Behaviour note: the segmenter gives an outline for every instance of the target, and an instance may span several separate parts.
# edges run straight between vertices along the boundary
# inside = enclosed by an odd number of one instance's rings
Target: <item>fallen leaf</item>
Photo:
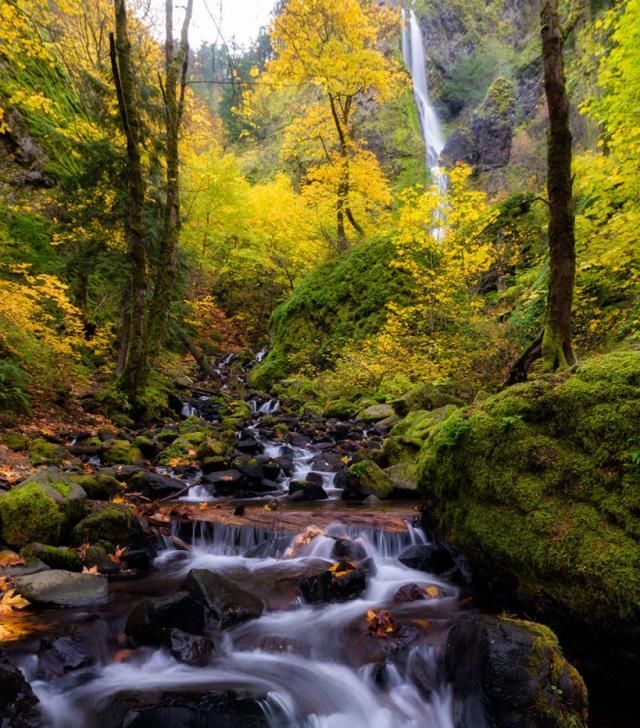
[[[385,609],[382,608],[378,609],[371,609],[367,611],[366,620],[367,618],[367,634],[374,637],[381,638],[385,638],[393,634],[397,631],[397,625],[390,612]]]
[[[0,598],[0,614],[8,614],[15,610],[21,609],[29,605],[31,603],[16,593],[15,589],[8,589]]]
[[[108,555],[110,560],[115,564],[122,564],[122,558],[127,551],[127,547],[116,546],[114,553]]]
[[[11,566],[24,565],[25,561],[21,559],[19,555],[12,551],[6,550],[0,552],[0,568]]]
[[[201,511],[207,510],[208,506],[208,503],[204,502],[200,502],[198,505],[198,509]]]
[[[99,575],[98,567],[95,565],[92,567],[83,567],[81,574],[88,574]]]

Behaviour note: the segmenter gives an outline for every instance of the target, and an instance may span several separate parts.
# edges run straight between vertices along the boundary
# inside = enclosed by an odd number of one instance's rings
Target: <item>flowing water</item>
[[[211,527],[209,532],[195,529],[192,551],[179,551],[168,544],[156,560],[160,582],[176,586],[192,568],[209,569],[262,596],[267,606],[262,616],[226,631],[209,665],[196,667],[180,663],[165,649],[142,648],[123,662],[112,661],[107,648],[101,663],[50,681],[33,680],[33,687],[42,704],[47,723],[55,728],[98,727],[105,704],[115,695],[135,688],[136,693],[170,691],[203,693],[208,691],[229,690],[257,698],[264,714],[264,725],[318,728],[391,728],[419,726],[426,728],[452,728],[452,704],[450,689],[441,679],[440,656],[448,619],[456,608],[457,588],[424,572],[412,570],[398,562],[398,554],[408,546],[426,540],[421,530],[408,527],[405,533],[388,534],[370,529],[347,528],[338,523],[279,557],[271,555],[255,558],[245,555],[258,545],[268,550],[281,540],[270,533],[222,526]],[[322,563],[331,564],[337,536],[355,538],[372,561],[370,583],[360,597],[347,602],[318,605],[305,604],[290,586],[308,569]],[[389,608],[400,626],[397,637],[376,637],[366,634],[368,610]],[[437,597],[398,602],[398,590],[407,585],[436,588]],[[23,665],[27,675],[37,675],[37,657]]]

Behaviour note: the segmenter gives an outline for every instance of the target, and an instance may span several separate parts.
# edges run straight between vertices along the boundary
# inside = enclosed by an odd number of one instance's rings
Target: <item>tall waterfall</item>
[[[402,47],[404,60],[411,73],[414,93],[420,117],[422,131],[426,149],[426,161],[433,180],[442,191],[446,190],[447,182],[446,174],[439,165],[439,158],[444,146],[442,131],[437,115],[429,97],[426,72],[426,66],[422,33],[416,16],[413,10],[409,11],[408,21],[403,9],[403,22]]]

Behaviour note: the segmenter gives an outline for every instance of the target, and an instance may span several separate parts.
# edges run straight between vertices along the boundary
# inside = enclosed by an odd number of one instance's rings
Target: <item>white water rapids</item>
[[[362,528],[360,542],[376,566],[362,597],[343,603],[308,605],[298,599],[283,608],[268,608],[260,618],[239,625],[224,633],[222,644],[207,667],[193,667],[178,662],[164,649],[143,648],[124,662],[107,662],[50,682],[35,680],[32,685],[44,709],[46,724],[56,728],[92,728],[101,709],[116,694],[130,689],[138,692],[231,690],[258,698],[265,716],[264,724],[276,728],[453,728],[451,689],[439,679],[439,652],[444,623],[456,609],[457,589],[429,574],[403,566],[397,559],[399,552],[411,544],[424,542],[423,532],[410,528],[404,533],[389,534]],[[321,559],[330,565],[336,535],[356,536],[359,529],[336,524],[303,546],[290,558],[249,558],[243,555],[247,546],[258,545],[266,536],[241,534],[230,526],[218,526],[207,536],[202,532],[190,552],[166,548],[155,563],[168,580],[179,580],[193,568],[207,568],[255,590],[276,585]],[[404,624],[429,623],[440,627],[420,632],[406,647],[404,661],[390,651],[384,661],[384,679],[380,685],[379,664],[354,655],[364,643],[370,648],[379,638],[363,636],[367,610],[383,607],[393,610],[394,617]],[[438,587],[438,598],[397,603],[393,598],[401,586],[409,584]],[[426,693],[412,675],[427,674],[433,689]]]

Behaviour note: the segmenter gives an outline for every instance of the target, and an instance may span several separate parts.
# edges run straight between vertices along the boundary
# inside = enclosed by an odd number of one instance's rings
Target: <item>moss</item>
[[[579,367],[575,374],[550,377],[513,387],[465,410],[456,412],[432,430],[423,445],[419,462],[419,483],[433,504],[430,511],[450,540],[471,559],[479,573],[496,572],[516,580],[519,597],[527,601],[542,591],[578,622],[595,627],[617,624],[622,632],[640,636],[640,469],[629,454],[637,446],[640,429],[640,352],[619,352],[593,358]]]
[[[108,446],[103,455],[104,461],[109,464],[119,464],[140,465],[144,464],[145,460],[143,455],[140,449],[127,440],[109,440]]]
[[[227,454],[229,450],[228,445],[218,440],[207,438],[204,442],[199,445],[196,452],[197,459],[202,461],[206,458],[218,456],[223,456]]]
[[[454,405],[449,405],[432,411],[418,410],[410,412],[403,420],[395,425],[389,434],[393,437],[398,437],[402,443],[415,446],[418,450],[431,431],[437,424],[442,422],[452,415],[458,408]]]
[[[38,559],[51,568],[75,572],[81,572],[83,567],[82,561],[78,553],[72,550],[39,543],[32,543],[21,550],[20,554],[23,559],[27,561],[34,559]]]
[[[351,465],[347,471],[346,478],[347,488],[353,490],[375,495],[379,498],[385,498],[390,496],[393,490],[394,484],[393,482],[376,463],[371,460],[364,460]]]
[[[70,457],[69,453],[60,445],[48,442],[40,437],[31,442],[29,449],[30,459],[33,465],[58,465],[64,460]]]
[[[388,265],[394,254],[392,242],[384,240],[371,240],[360,243],[341,256],[316,269],[301,281],[289,299],[275,310],[271,318],[272,346],[269,355],[251,374],[251,384],[267,389],[290,373],[300,370],[309,364],[322,368],[332,365],[338,352],[348,343],[359,340],[378,331],[386,319],[386,304],[391,300],[401,302],[407,298],[410,286],[407,278]]]
[[[25,436],[19,433],[10,432],[2,436],[2,441],[10,450],[18,452],[21,451],[25,451],[29,449],[29,439]]]
[[[72,533],[72,539],[75,544],[104,542],[114,546],[126,543],[130,538],[135,528],[135,515],[131,509],[124,505],[110,504],[102,507],[78,523]]]
[[[58,544],[60,537],[61,529],[65,519],[62,510],[54,498],[47,494],[39,483],[33,482],[11,491],[0,499],[0,519],[2,538],[5,542],[13,546],[20,547],[32,542],[38,541],[48,544]]]
[[[203,447],[205,442],[209,439],[209,430],[202,430],[193,431],[182,434],[171,443],[171,445],[162,452],[159,459],[159,463],[166,466],[170,461],[175,459],[186,460],[195,460],[198,448]],[[204,424],[199,420],[200,427]]]
[[[83,488],[89,498],[97,500],[107,500],[114,496],[118,491],[120,487],[118,481],[114,477],[99,473],[70,476],[73,481]]]

